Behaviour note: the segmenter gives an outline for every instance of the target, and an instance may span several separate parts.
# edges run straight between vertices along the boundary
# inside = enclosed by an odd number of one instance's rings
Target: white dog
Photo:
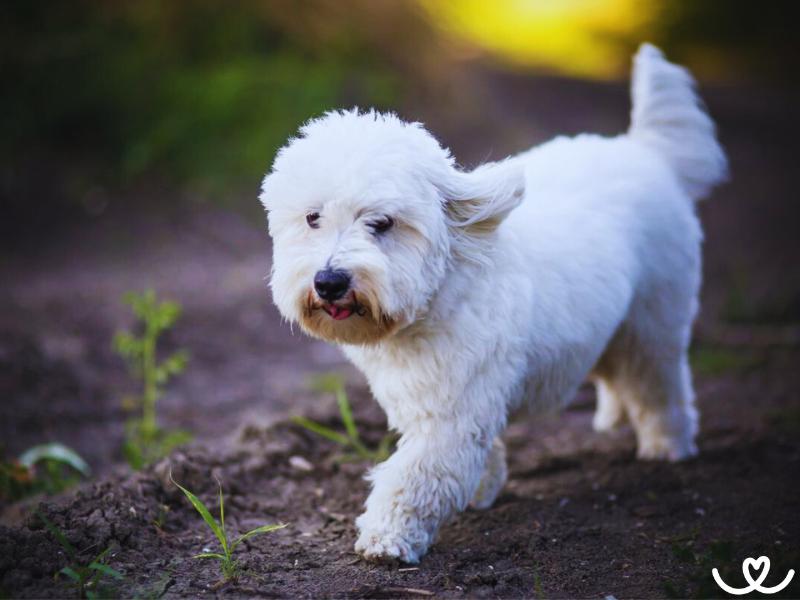
[[[357,522],[360,534],[355,547],[366,559],[418,562],[447,518],[469,505],[489,508],[506,480],[505,450],[501,438],[510,411],[527,401],[537,406],[564,405],[588,376],[597,382],[599,399],[594,424],[601,431],[628,419],[636,433],[640,458],[679,460],[696,454],[697,420],[687,353],[701,278],[701,230],[693,204],[726,176],[726,158],[716,140],[713,123],[700,106],[689,72],[666,61],[658,49],[645,44],[634,59],[632,125],[627,133],[610,139],[591,135],[557,139],[513,157],[466,172],[458,168],[450,154],[419,123],[407,123],[388,113],[332,112],[307,124],[279,153],[263,184],[261,200],[268,211],[274,254],[271,288],[281,314],[313,336],[337,343],[365,375],[392,428],[403,434],[394,455],[371,471],[372,491]]]

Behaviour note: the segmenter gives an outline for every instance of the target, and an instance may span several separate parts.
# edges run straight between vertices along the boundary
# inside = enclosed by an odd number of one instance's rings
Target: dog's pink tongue
[[[345,319],[350,316],[351,312],[350,308],[344,308],[333,305],[330,308],[330,316],[336,320],[340,320]]]

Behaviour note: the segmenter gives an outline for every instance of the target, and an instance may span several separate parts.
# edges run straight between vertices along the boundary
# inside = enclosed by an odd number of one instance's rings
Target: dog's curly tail
[[[652,45],[644,43],[635,56],[631,89],[632,103],[630,137],[657,151],[671,166],[687,194],[697,200],[706,197],[713,187],[726,179],[728,173],[726,155],[716,139],[714,123],[704,109],[702,102],[695,92],[695,82],[688,70],[667,61],[661,51]]]

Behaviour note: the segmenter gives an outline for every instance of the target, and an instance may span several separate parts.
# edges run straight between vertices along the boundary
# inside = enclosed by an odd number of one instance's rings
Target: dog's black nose
[[[327,301],[332,302],[339,299],[346,294],[350,287],[351,278],[348,272],[343,270],[334,270],[327,268],[317,272],[314,278],[314,286],[317,293],[321,298]]]

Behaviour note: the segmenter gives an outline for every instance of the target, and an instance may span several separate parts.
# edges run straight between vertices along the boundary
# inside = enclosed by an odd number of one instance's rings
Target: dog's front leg
[[[356,521],[360,534],[355,546],[356,551],[369,560],[398,560],[409,563],[417,563],[433,542],[440,526],[453,514],[464,509],[476,492],[486,461],[493,437],[477,433],[472,429],[452,420],[432,420],[417,425],[403,434],[395,454],[374,468],[369,477],[373,483],[373,489],[366,503],[366,511]]]

